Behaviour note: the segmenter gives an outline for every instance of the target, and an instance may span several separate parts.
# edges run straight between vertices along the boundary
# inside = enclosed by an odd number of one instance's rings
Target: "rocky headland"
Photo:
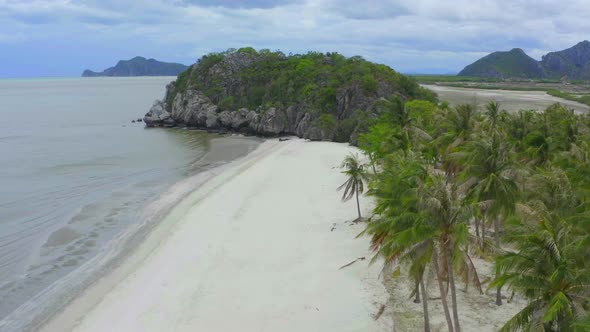
[[[319,53],[313,52],[303,55],[285,55],[281,52],[257,51],[251,48],[244,48],[205,56],[182,73],[167,86],[164,99],[155,101],[152,107],[143,119],[147,127],[171,127],[180,126],[224,132],[233,132],[263,136],[294,135],[312,140],[355,142],[358,133],[366,130],[371,121],[381,115],[382,111],[377,100],[394,96],[406,99],[421,98],[435,100],[436,96],[431,92],[420,87],[411,79],[384,65],[375,64],[358,57],[347,58],[337,53]]]

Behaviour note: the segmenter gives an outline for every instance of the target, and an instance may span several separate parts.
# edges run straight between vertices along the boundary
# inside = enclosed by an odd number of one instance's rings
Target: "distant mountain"
[[[515,48],[507,52],[494,52],[480,59],[464,68],[459,74],[459,76],[491,77],[496,78],[513,77],[534,78],[543,76],[543,70],[537,61],[530,57],[520,48]]]
[[[547,53],[549,54],[543,56],[540,62],[546,72],[548,77],[562,77],[566,75],[568,78],[575,79],[590,79],[590,41],[582,41],[574,46],[562,51]]]
[[[537,61],[527,55],[522,49],[516,48],[506,52],[495,52],[488,55],[465,67],[458,75],[461,76],[467,76],[497,78],[560,78],[566,76],[572,79],[582,79],[586,80],[590,79],[590,42],[586,41],[582,41],[576,45],[563,51],[552,52],[542,57],[542,61]]]
[[[189,67],[182,64],[161,62],[154,59],[148,59],[139,56],[128,60],[121,60],[113,67],[111,67],[101,72],[95,72],[87,69],[82,73],[82,77],[114,76],[122,77],[125,76],[176,76],[187,69]]]

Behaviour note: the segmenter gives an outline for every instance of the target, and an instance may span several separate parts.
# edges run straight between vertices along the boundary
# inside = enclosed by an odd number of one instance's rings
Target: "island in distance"
[[[113,67],[108,68],[101,72],[95,72],[88,69],[82,73],[82,77],[92,77],[113,76],[117,77],[136,76],[176,76],[187,69],[189,67],[182,64],[174,63],[161,62],[154,59],[148,59],[138,56],[128,60],[121,60]]]

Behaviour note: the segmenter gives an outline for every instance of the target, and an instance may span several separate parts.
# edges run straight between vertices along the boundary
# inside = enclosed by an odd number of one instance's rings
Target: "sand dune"
[[[383,315],[377,322],[372,317],[387,300],[388,295],[378,278],[380,265],[368,266],[368,259],[357,262],[345,268],[340,267],[359,257],[370,257],[367,238],[354,239],[364,226],[350,223],[356,216],[355,200],[342,203],[336,189],[345,179],[338,167],[342,159],[355,149],[344,144],[328,143],[311,143],[296,139],[287,142],[267,141],[246,157],[231,163],[179,205],[122,266],[90,289],[44,327],[45,331],[357,331],[374,331],[391,330],[391,316]],[[367,199],[363,197],[361,203],[366,207]]]

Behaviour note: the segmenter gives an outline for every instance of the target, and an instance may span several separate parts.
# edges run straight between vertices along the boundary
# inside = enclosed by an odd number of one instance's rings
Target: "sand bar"
[[[543,91],[521,91],[493,89],[482,89],[442,86],[441,85],[421,85],[424,87],[436,92],[440,100],[447,100],[452,106],[465,103],[475,104],[482,108],[491,100],[498,102],[502,108],[510,112],[514,112],[520,110],[532,110],[541,111],[554,104],[559,103],[579,113],[585,113],[590,111],[590,107],[584,104],[552,96]]]

